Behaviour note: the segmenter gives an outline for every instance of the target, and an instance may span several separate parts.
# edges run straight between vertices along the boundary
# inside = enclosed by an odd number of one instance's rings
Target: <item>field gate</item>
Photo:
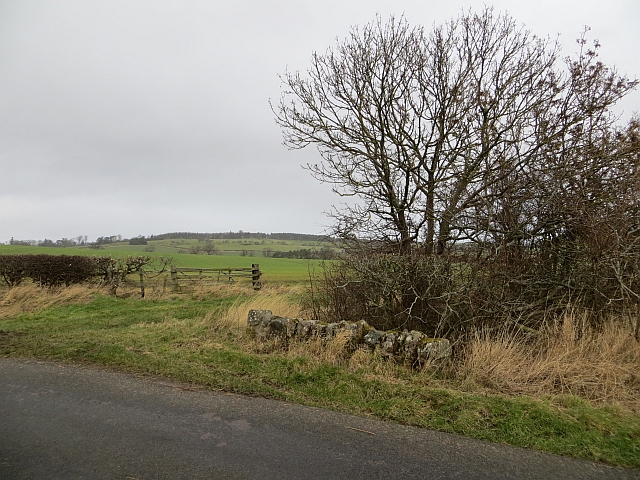
[[[258,290],[262,287],[260,279],[262,274],[258,264],[252,264],[251,268],[191,268],[171,267],[171,279],[174,291],[178,291],[181,285],[211,284],[218,283],[223,279],[229,282],[233,282],[236,278],[251,277],[254,290]]]

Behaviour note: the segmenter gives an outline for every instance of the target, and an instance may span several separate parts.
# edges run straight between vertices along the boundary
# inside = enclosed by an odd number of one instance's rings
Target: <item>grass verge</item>
[[[256,293],[248,289],[222,290],[144,299],[108,297],[98,292],[76,290],[74,295],[49,293],[25,290],[7,292],[0,302],[0,356],[33,357],[105,365],[122,371],[162,375],[214,389],[264,396],[455,433],[486,440],[640,469],[640,416],[632,410],[612,405],[597,405],[572,395],[526,395],[516,389],[511,395],[497,393],[493,390],[464,391],[464,383],[430,370],[416,371],[384,361],[365,350],[348,351],[340,338],[327,346],[320,341],[289,345],[287,350],[276,344],[259,343],[247,336],[243,328],[248,308],[269,308],[282,315],[297,316],[291,293],[269,289]]]

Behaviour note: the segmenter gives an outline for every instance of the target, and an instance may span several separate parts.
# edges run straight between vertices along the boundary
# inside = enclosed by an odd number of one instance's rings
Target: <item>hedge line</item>
[[[125,260],[115,259],[111,257],[87,256],[52,255],[41,254],[35,255],[0,255],[0,276],[8,286],[19,285],[24,279],[29,279],[43,286],[69,285],[84,282],[92,278],[99,277],[106,281],[111,282],[115,274],[125,274],[140,270],[152,260],[148,257],[132,257]]]

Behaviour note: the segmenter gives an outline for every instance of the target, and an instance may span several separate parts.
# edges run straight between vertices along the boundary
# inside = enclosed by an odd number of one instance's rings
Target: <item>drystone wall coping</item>
[[[293,319],[276,316],[269,310],[249,310],[247,323],[248,330],[261,340],[276,339],[287,341],[294,339],[303,340],[313,338],[330,338],[339,334],[346,335],[353,346],[365,345],[384,357],[391,358],[399,362],[415,364],[434,363],[441,363],[451,357],[452,351],[450,343],[447,339],[439,338],[431,338],[419,331],[381,331],[369,326],[365,321],[324,323],[313,320]]]

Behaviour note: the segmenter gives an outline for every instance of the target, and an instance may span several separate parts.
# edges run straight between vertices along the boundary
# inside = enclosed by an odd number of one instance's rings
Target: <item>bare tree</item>
[[[462,331],[465,325],[516,319],[532,324],[550,312],[564,309],[569,301],[601,314],[612,307],[640,311],[640,148],[638,119],[621,126],[610,108],[638,84],[604,65],[598,58],[598,41],[589,47],[584,30],[574,57],[561,58],[558,42],[534,36],[508,16],[486,8],[479,13],[465,13],[429,33],[392,18],[385,25],[380,18],[362,28],[354,28],[348,38],[323,54],[313,54],[309,71],[283,74],[284,91],[278,105],[271,105],[289,148],[317,147],[322,161],[306,166],[318,180],[332,184],[338,194],[346,198],[346,204],[334,210],[335,234],[357,245],[360,238],[367,248],[325,272],[324,290],[314,298],[325,298],[327,314],[358,318],[367,315],[376,325],[417,328],[438,332]]]
[[[510,243],[533,237],[543,228],[530,198],[528,204],[522,197],[532,181],[539,185],[543,179],[537,173],[555,163],[562,170],[573,157],[567,153],[592,141],[615,122],[608,108],[638,84],[601,65],[594,50],[582,48],[575,60],[567,59],[562,69],[557,42],[537,37],[516,24],[509,15],[495,15],[489,7],[478,14],[467,13],[426,35],[421,28],[411,28],[404,19],[390,21],[384,26],[380,19],[360,29],[354,27],[349,38],[322,55],[314,54],[307,74],[287,73],[282,77],[285,88],[278,106],[273,106],[278,124],[283,128],[285,144],[294,149],[316,145],[323,161],[307,166],[317,179],[332,184],[339,195],[355,197],[355,201],[335,211],[337,234],[347,238],[357,235],[396,244],[400,252],[409,252],[418,242],[426,253],[441,253],[461,239],[482,243],[501,235]]]
[[[283,76],[287,89],[276,111],[278,123],[285,128],[285,143],[292,148],[300,148],[313,144],[317,145],[324,162],[307,166],[317,179],[334,184],[334,191],[343,196],[356,196],[360,201],[346,207],[338,216],[338,229],[342,236],[363,232],[375,236],[374,232],[381,232],[399,242],[400,248],[405,251],[417,239],[424,220],[422,198],[413,183],[422,161],[414,152],[412,143],[422,135],[421,116],[426,107],[420,92],[419,76],[424,67],[422,49],[424,38],[422,29],[412,29],[402,20],[383,25],[379,19],[375,23],[352,31],[350,39],[323,55],[314,54],[307,79],[296,73]]]

